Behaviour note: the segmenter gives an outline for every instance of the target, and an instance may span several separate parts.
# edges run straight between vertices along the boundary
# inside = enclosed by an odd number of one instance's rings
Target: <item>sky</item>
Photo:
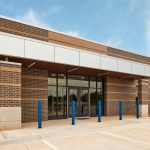
[[[51,29],[69,34],[74,36],[81,37],[91,40],[114,47],[147,56],[150,56],[150,0],[0,0],[0,15],[18,19],[25,22],[46,27]]]

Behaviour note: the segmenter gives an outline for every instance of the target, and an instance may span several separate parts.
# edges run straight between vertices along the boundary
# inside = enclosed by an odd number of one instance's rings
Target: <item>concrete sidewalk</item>
[[[97,123],[97,118],[94,118],[82,120],[76,120],[76,125],[72,126],[70,119],[60,120],[55,120],[43,122],[43,129],[37,129],[37,123],[24,123],[21,129],[17,130],[1,131],[0,134],[0,150],[8,149],[12,149],[12,148],[17,146],[17,149],[21,150],[24,149],[42,149],[63,150],[78,149],[84,150],[97,148],[99,150],[98,146],[105,150],[105,149],[116,148],[114,144],[120,144],[125,146],[124,148],[120,146],[119,150],[128,147],[132,147],[132,149],[136,148],[137,149],[142,148],[139,146],[137,147],[138,144],[142,145],[146,148],[150,149],[150,138],[149,140],[150,134],[150,118],[143,118],[137,119],[134,117],[124,117],[121,122],[118,117],[103,117],[101,123]],[[102,145],[99,145],[100,141],[103,141]]]

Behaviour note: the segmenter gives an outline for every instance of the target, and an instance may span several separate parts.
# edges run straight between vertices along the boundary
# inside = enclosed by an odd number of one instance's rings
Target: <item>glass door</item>
[[[69,95],[68,108],[68,117],[71,117],[72,111],[72,100],[76,101],[75,102],[75,115],[78,119],[79,118],[89,117],[89,100],[88,96],[89,98],[88,94],[89,96],[88,88],[69,88],[69,93],[68,91]]]
[[[89,100],[88,96],[89,98],[88,93],[88,89],[79,89],[79,99],[80,105],[78,107],[80,108],[79,113],[80,113],[79,117],[88,117],[89,115]]]
[[[77,108],[78,94],[78,90],[76,89],[69,89],[69,97],[68,101],[69,99],[68,104],[68,117],[70,118],[72,114],[72,100],[76,101],[75,102],[75,109],[76,107],[75,111],[75,115],[77,116],[77,111],[78,113],[76,106]]]

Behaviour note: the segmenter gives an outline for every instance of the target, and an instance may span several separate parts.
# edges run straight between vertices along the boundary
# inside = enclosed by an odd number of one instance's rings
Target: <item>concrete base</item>
[[[148,117],[148,104],[141,104],[140,107],[140,117]]]
[[[21,107],[0,107],[0,130],[4,130],[17,129],[21,128]]]

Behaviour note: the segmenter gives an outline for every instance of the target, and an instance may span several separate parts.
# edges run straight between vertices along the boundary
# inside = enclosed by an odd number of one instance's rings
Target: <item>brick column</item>
[[[48,120],[48,71],[46,70],[35,69],[27,68],[22,68],[22,122],[32,122],[37,121],[38,110],[37,105],[38,107],[38,100],[42,100],[42,116],[44,121]]]
[[[4,61],[0,61],[0,130],[14,129],[21,128],[21,64],[9,62]]]
[[[145,79],[140,79],[138,82],[138,95],[140,103],[140,113],[142,117],[146,116],[144,117],[148,116],[149,108],[149,103],[150,105],[149,100],[149,80]]]

